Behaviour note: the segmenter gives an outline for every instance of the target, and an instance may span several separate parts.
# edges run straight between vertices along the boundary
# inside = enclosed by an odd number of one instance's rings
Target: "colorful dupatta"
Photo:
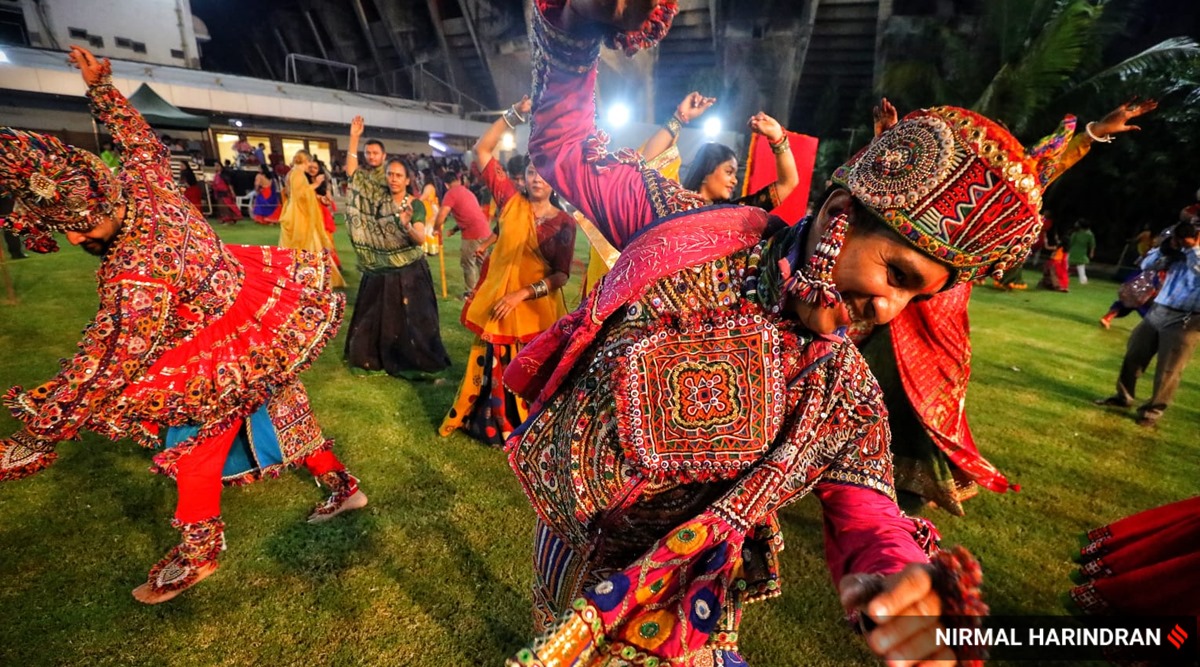
[[[497,344],[527,343],[568,313],[561,290],[554,290],[546,297],[521,302],[512,313],[502,319],[492,318],[491,311],[493,305],[504,296],[545,278],[550,272],[540,250],[537,229],[531,204],[523,195],[510,197],[501,214],[499,235],[484,273],[473,295],[464,306],[461,318],[462,324],[487,342]]]

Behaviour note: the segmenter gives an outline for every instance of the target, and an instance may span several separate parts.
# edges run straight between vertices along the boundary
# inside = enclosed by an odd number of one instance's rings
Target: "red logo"
[[[1177,624],[1168,635],[1168,639],[1177,650],[1182,648],[1189,635]]]

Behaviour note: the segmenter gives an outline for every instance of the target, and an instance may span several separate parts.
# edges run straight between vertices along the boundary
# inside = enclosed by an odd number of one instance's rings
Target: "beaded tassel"
[[[788,258],[780,259],[779,266],[781,276],[784,280],[783,291],[791,294],[805,302],[829,309],[842,301],[833,281],[834,268],[844,243],[848,226],[848,214],[841,214],[832,219],[829,227],[819,241],[813,254],[803,268],[798,272],[793,273]]]

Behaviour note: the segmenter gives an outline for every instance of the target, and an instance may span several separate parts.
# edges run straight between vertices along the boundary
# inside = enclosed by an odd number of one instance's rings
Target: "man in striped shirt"
[[[1169,239],[1148,253],[1141,266],[1143,270],[1151,268],[1167,269],[1166,277],[1150,311],[1139,325],[1131,332],[1117,384],[1117,393],[1110,397],[1097,400],[1097,404],[1121,407],[1133,406],[1137,379],[1145,370],[1156,353],[1158,357],[1153,393],[1149,401],[1138,408],[1138,425],[1150,427],[1155,424],[1170,403],[1180,383],[1182,375],[1200,340],[1200,232],[1197,218],[1193,217],[1190,221],[1177,223]]]

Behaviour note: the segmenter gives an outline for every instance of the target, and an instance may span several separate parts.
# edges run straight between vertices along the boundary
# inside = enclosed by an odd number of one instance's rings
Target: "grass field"
[[[0,487],[0,665],[496,665],[530,638],[529,593],[533,515],[501,453],[458,435],[443,440],[434,432],[456,391],[470,337],[458,321],[462,288],[455,236],[447,250],[451,298],[441,301],[443,337],[455,361],[442,385],[351,375],[340,361],[344,336],[337,337],[304,379],[325,430],[370,497],[369,508],[317,527],[303,520],[321,494],[304,473],[224,492],[228,547],[218,574],[168,604],[147,608],[128,594],[179,536],[168,524],[175,498],[171,481],[146,473],[151,454],[128,442],[112,443],[93,436],[61,445],[61,461],[35,477]],[[1105,332],[1095,323],[1116,293],[1113,283],[1097,281],[1069,293],[976,291],[972,307],[974,358],[968,412],[983,453],[1023,487],[1018,494],[985,494],[967,503],[965,519],[930,512],[948,544],[967,544],[984,563],[989,601],[997,614],[1059,614],[1076,533],[1135,511],[1194,495],[1200,418],[1200,362],[1190,369],[1176,402],[1156,431],[1141,430],[1127,415],[1096,408],[1089,399],[1110,393],[1134,314]],[[871,657],[844,624],[823,562],[817,502],[805,499],[784,511],[783,597],[748,609],[742,628],[744,653],[752,666],[871,664]],[[21,300],[19,306],[0,305],[0,384],[34,386],[54,373],[57,359],[70,355],[79,332],[95,310],[94,259],[69,246],[61,253],[8,264]],[[277,231],[244,222],[219,232],[229,242],[260,244],[276,242]],[[341,230],[338,249],[350,265],[354,254]],[[568,287],[571,304],[578,298],[579,270]],[[2,415],[0,433],[17,429],[16,421]]]

